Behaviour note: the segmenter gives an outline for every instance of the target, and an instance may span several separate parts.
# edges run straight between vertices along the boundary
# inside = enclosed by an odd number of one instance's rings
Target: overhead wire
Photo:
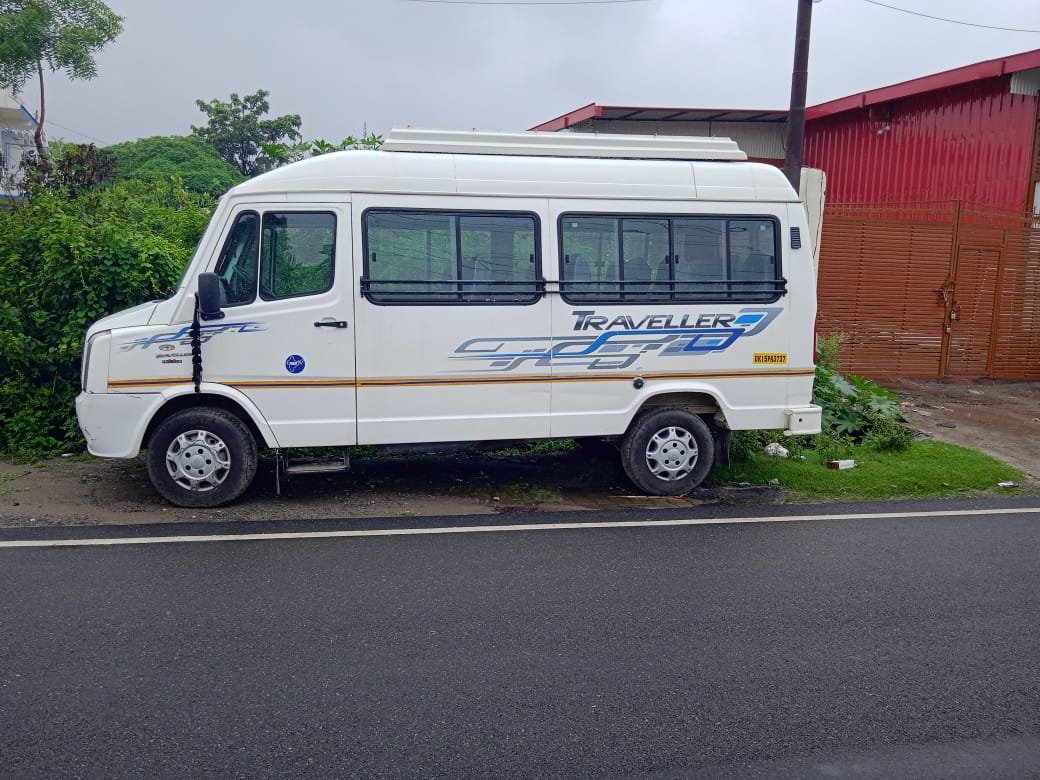
[[[863,2],[911,15],[958,25],[1002,31],[1023,33],[1040,34],[1040,30],[1032,29],[1013,28],[976,23],[936,16],[899,7],[875,0],[863,0]]]
[[[54,126],[75,134],[79,136],[90,140],[102,146],[108,145],[104,141],[70,127],[68,127],[49,118],[45,119],[45,126]]]

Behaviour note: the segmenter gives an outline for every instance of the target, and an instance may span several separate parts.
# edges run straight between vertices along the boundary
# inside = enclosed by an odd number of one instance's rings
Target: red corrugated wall
[[[827,174],[827,202],[838,204],[885,204],[961,200],[1019,214],[1026,210],[1037,113],[1037,96],[1010,95],[1010,76],[1003,76],[922,94],[875,106],[851,110],[809,121],[806,128],[805,165],[822,168]]]

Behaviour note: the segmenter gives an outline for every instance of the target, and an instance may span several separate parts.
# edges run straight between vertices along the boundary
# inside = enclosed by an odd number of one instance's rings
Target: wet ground
[[[34,467],[0,462],[0,474],[10,475],[0,483],[0,526],[144,523],[204,520],[310,519],[378,516],[387,517],[432,516],[634,508],[678,508],[709,503],[744,503],[776,500],[779,488],[722,485],[704,487],[681,499],[637,495],[623,473],[617,454],[606,450],[594,453],[565,452],[557,455],[513,456],[475,452],[355,459],[347,473],[296,475],[281,482],[281,496],[277,492],[273,459],[264,459],[254,484],[244,497],[227,508],[212,510],[184,509],[168,504],[155,493],[148,480],[143,459],[123,461],[62,457]]]
[[[67,524],[104,524],[222,520],[430,516],[634,508],[679,508],[711,503],[758,503],[783,500],[779,488],[709,485],[684,498],[659,498],[637,495],[623,473],[616,453],[609,450],[530,456],[473,452],[355,459],[349,472],[323,475],[299,475],[284,481],[278,495],[272,459],[264,461],[252,489],[231,507],[215,510],[184,509],[167,504],[150,488],[143,460],[104,460],[75,456],[29,466],[0,462],[0,526]],[[924,435],[982,450],[1032,475],[1028,488],[1040,487],[1040,383],[947,383],[904,380],[884,383],[901,394],[904,411]]]

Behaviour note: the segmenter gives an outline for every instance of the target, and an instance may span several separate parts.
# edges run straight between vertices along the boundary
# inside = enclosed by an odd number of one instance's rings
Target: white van
[[[147,447],[149,476],[164,498],[183,506],[220,506],[240,496],[254,478],[260,446],[279,450],[309,447],[584,437],[614,440],[632,483],[650,494],[681,495],[697,486],[726,447],[732,430],[783,429],[788,435],[820,432],[821,409],[811,403],[816,288],[805,210],[779,169],[751,162],[729,139],[481,132],[393,131],[379,151],[350,151],[308,159],[247,181],[223,197],[174,296],[104,318],[87,331],[77,414],[91,454],[128,459]]]

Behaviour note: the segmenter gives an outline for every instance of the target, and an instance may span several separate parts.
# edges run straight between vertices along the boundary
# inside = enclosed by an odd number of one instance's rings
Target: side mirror
[[[198,275],[198,305],[200,320],[211,320],[224,318],[224,314],[221,310],[221,285],[219,277],[215,273],[205,272]]]

